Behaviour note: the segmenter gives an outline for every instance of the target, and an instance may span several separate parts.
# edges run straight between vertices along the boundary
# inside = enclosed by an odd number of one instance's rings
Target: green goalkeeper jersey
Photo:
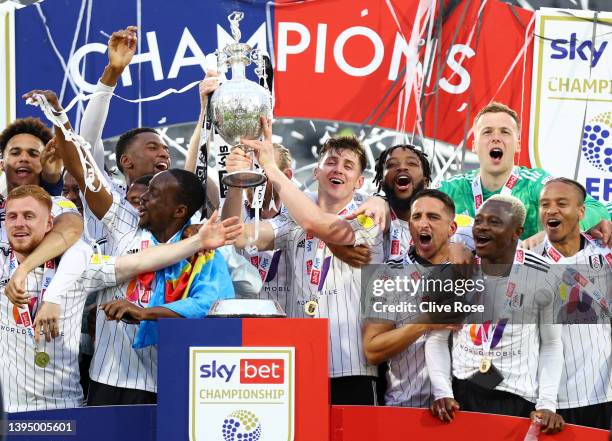
[[[515,168],[518,172],[518,179],[512,188],[511,194],[522,201],[526,208],[526,217],[522,239],[528,238],[542,230],[539,220],[539,197],[542,188],[550,176],[547,172],[539,168],[531,168],[520,166]],[[454,201],[457,214],[466,214],[475,218],[475,202],[472,188],[472,184],[479,170],[475,170],[464,174],[454,176],[439,184],[439,189],[450,196]],[[609,220],[610,216],[605,206],[588,195],[585,204],[586,209],[585,216],[581,223],[581,228],[585,231],[596,225],[603,219]],[[503,186],[492,193],[482,186],[483,202],[493,195],[501,193]]]

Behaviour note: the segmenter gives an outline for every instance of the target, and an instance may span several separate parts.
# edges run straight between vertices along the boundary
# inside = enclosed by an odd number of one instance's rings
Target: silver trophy
[[[260,138],[263,133],[260,117],[272,118],[272,98],[267,89],[254,82],[247,79],[245,75],[245,68],[253,62],[257,65],[255,72],[260,79],[266,79],[265,66],[262,52],[245,43],[240,43],[241,34],[239,28],[239,22],[245,15],[241,12],[234,12],[228,17],[234,42],[224,47],[217,55],[218,72],[223,73],[229,66],[232,72],[231,79],[221,84],[213,94],[211,99],[212,121],[217,131],[224,141],[233,146],[238,146],[248,151],[244,146],[239,144],[241,138],[252,140]],[[258,186],[266,182],[266,178],[264,174],[256,169],[251,169],[229,173],[223,176],[222,181],[226,186],[245,188]],[[254,154],[250,151],[251,157],[254,163]]]

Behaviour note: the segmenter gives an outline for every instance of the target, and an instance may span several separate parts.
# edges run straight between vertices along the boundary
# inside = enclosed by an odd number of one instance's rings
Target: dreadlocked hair
[[[382,186],[384,171],[384,167],[387,159],[395,149],[401,148],[410,150],[416,154],[420,161],[424,178],[426,178],[428,182],[431,182],[431,170],[429,162],[427,158],[427,154],[415,146],[410,144],[399,144],[390,147],[382,151],[375,164],[375,175],[373,181],[377,187],[378,191],[382,190]]]

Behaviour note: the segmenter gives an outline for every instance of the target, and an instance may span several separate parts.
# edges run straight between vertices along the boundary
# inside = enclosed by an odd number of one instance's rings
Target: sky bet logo
[[[284,360],[280,359],[240,359],[240,384],[284,384]],[[214,359],[211,364],[203,364],[200,368],[200,378],[216,378],[223,379],[227,384],[231,380],[236,370],[237,365],[233,364],[229,365],[223,364],[219,364]]]
[[[595,67],[598,63],[608,43],[607,41],[602,42],[597,49],[591,40],[579,41],[575,32],[570,35],[570,40],[562,39],[556,39],[551,42],[551,49],[555,52],[551,56],[552,59],[563,59],[568,58],[573,61],[577,57],[585,61],[591,60],[591,54],[592,58],[591,67]]]

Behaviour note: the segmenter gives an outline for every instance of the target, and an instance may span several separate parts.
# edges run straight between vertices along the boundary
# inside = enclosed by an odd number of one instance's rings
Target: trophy
[[[211,101],[212,121],[221,138],[231,146],[240,147],[247,151],[244,146],[239,144],[241,138],[252,140],[259,138],[263,133],[260,117],[272,118],[272,102],[271,95],[268,90],[253,81],[248,80],[245,75],[245,68],[253,62],[257,65],[255,72],[259,78],[266,80],[265,66],[262,51],[255,49],[245,43],[240,43],[241,35],[239,28],[239,22],[245,15],[241,12],[234,12],[228,17],[234,42],[217,52],[218,73],[226,71],[227,67],[231,68],[232,75],[230,80],[222,83],[212,96]],[[266,182],[266,177],[261,171],[254,169],[229,173],[223,176],[222,181],[227,186],[243,188],[256,187]],[[255,163],[253,151],[250,150],[251,158]]]

